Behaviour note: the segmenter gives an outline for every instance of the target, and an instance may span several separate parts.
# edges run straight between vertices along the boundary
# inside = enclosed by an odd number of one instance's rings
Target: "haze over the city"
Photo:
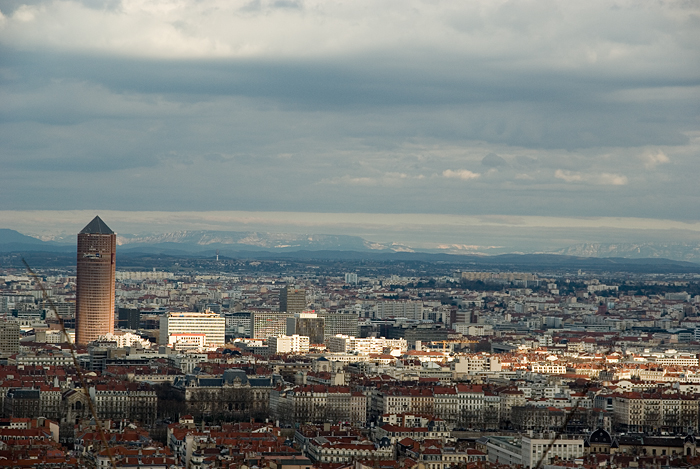
[[[0,200],[0,226],[39,236],[74,234],[97,212],[119,233],[163,232],[188,229],[249,230],[350,234],[376,241],[434,247],[441,244],[503,246],[515,251],[549,250],[584,242],[685,242],[698,240],[700,152],[698,113],[700,106],[700,6],[693,2],[589,1],[366,2],[264,1],[45,1],[0,0]]]

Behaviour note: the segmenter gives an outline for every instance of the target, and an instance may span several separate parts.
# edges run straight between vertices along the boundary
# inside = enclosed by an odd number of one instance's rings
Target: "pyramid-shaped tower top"
[[[91,222],[80,231],[80,234],[114,234],[114,232],[103,222],[99,216],[96,216]]]

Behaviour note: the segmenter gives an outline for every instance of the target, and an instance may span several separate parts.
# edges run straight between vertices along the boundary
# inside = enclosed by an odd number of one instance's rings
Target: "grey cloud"
[[[664,106],[657,103],[611,103],[598,97],[621,87],[622,83],[604,84],[595,82],[563,84],[552,77],[520,77],[509,82],[465,76],[459,82],[437,78],[433,81],[421,76],[406,77],[399,71],[377,69],[375,64],[365,67],[329,62],[312,62],[300,64],[265,63],[246,61],[223,62],[153,61],[59,57],[26,65],[27,56],[9,58],[8,63],[37,87],[51,86],[41,82],[41,76],[64,80],[86,80],[117,93],[135,93],[145,96],[167,96],[168,100],[185,104],[210,101],[220,96],[238,96],[255,99],[296,112],[389,113],[410,116],[411,120],[397,123],[410,135],[415,125],[436,138],[480,140],[534,148],[580,148],[606,146],[679,145],[688,142],[682,124],[694,116],[693,102],[671,102]],[[79,118],[69,112],[54,114],[59,121]],[[440,121],[421,119],[419,109],[426,115],[440,114]],[[35,119],[51,119],[52,112],[34,113]],[[22,112],[4,118],[29,118]],[[643,120],[638,116],[657,117],[653,121]],[[537,93],[530,93],[527,89],[539,86]]]
[[[256,12],[261,11],[262,7],[262,4],[260,0],[252,0],[239,9],[239,11],[246,12]]]
[[[515,159],[518,164],[525,167],[529,167],[537,165],[539,163],[537,159],[530,156],[521,155],[517,155]]]
[[[665,58],[624,56],[617,61],[592,57],[602,51],[591,49],[591,62],[566,63],[567,54],[583,54],[591,41],[573,30],[560,51],[554,43],[547,50],[520,48],[504,52],[514,39],[484,35],[489,41],[467,53],[452,44],[440,44],[418,32],[409,40],[400,36],[375,48],[322,55],[283,57],[262,54],[248,58],[147,59],[109,53],[66,52],[40,47],[2,46],[0,54],[0,197],[14,208],[131,208],[160,210],[209,209],[459,213],[696,218],[700,152],[697,137],[699,67],[674,31],[662,20],[645,41],[655,43],[658,31],[674,35]],[[637,28],[621,26],[615,38],[607,17],[597,26],[606,33],[589,32],[622,43],[645,43]],[[529,23],[520,13],[502,10],[500,19],[525,37]],[[487,19],[455,18],[465,34],[497,27]],[[669,155],[669,163],[644,166],[646,152]],[[472,179],[440,177],[446,171],[471,171],[481,175]],[[597,185],[593,175],[605,175],[612,183],[626,177],[626,185]],[[242,8],[266,10],[272,2],[250,2]],[[557,169],[562,176],[587,175],[574,183],[555,177]],[[180,18],[181,30],[193,26]],[[590,25],[591,18],[581,18],[581,26]],[[87,201],[83,196],[86,191],[96,194]],[[318,40],[341,40],[329,35]],[[273,14],[285,15],[285,7]]]
[[[44,0],[0,0],[0,11],[5,15],[11,15],[19,8],[24,5],[39,5],[46,2]]]
[[[506,160],[494,153],[489,153],[482,158],[481,163],[482,165],[487,167],[494,168],[501,166],[507,166]]]
[[[245,13],[257,13],[276,9],[287,10],[301,10],[304,6],[303,1],[297,0],[278,0],[264,3],[260,0],[252,0],[238,9],[238,11]]]
[[[270,5],[274,8],[291,9],[299,9],[303,8],[303,1],[283,0],[276,0]]]
[[[0,0],[0,11],[4,15],[9,16],[15,13],[17,9],[23,6],[36,6],[51,3],[51,0]],[[93,0],[78,0],[78,3],[87,8],[102,11],[113,11],[118,9],[122,3],[121,0],[101,0],[97,1]]]

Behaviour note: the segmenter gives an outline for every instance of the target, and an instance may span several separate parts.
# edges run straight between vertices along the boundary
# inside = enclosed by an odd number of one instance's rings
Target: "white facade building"
[[[393,350],[397,350],[403,353],[407,352],[407,343],[405,339],[366,338],[358,338],[339,334],[327,339],[327,347],[330,352],[341,353],[356,353],[364,355],[371,354],[381,354],[388,348]]]
[[[281,335],[268,338],[269,353],[273,354],[284,353],[309,353],[310,339],[306,336],[294,335],[290,336]]]
[[[118,348],[129,347],[139,345],[145,348],[150,348],[150,342],[138,335],[128,332],[117,332],[113,333],[110,333],[100,336],[98,340],[108,342],[115,342]]]
[[[550,464],[553,460],[558,459],[567,461],[571,461],[584,455],[584,440],[563,437],[557,438],[552,444],[552,438],[542,434],[539,438],[522,437],[521,445],[522,465],[527,468],[532,468],[537,466],[540,460],[544,458],[544,465]]]
[[[146,280],[167,279],[171,279],[175,278],[175,274],[170,272],[157,271],[153,270],[154,271],[141,271],[137,272],[125,271],[118,271],[114,274],[117,280]]]
[[[179,351],[194,350],[201,351],[205,349],[207,345],[206,338],[206,334],[200,333],[199,334],[185,333],[180,334],[176,333],[168,335],[168,346]]]
[[[407,319],[422,320],[423,318],[423,305],[421,302],[409,301],[378,301],[376,307],[376,318],[402,317]]]
[[[565,374],[567,371],[565,365],[556,364],[548,363],[531,363],[531,370],[533,373],[544,374]]]
[[[206,337],[206,345],[213,347],[221,347],[225,345],[225,318],[217,314],[210,311],[204,312],[173,312],[163,315],[160,319],[160,329],[159,344],[166,345],[170,343],[169,336],[173,334],[204,334]]]
[[[538,466],[541,459],[544,466],[551,464],[554,459],[572,461],[584,455],[584,440],[562,436],[553,442],[554,434],[550,435],[543,435],[523,436],[521,440],[513,437],[488,437],[487,449],[489,462],[512,465],[520,465],[530,469]]]

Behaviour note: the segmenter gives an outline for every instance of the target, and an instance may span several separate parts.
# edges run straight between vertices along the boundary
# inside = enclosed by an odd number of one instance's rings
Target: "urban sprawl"
[[[0,271],[0,467],[187,468],[353,469],[544,468],[625,468],[698,467],[700,399],[700,275],[565,272],[447,271],[440,276],[371,275],[350,271],[341,275],[191,272],[116,270],[114,259],[80,241],[77,270],[45,269],[34,275],[14,268]],[[102,261],[109,284],[106,332],[90,324],[86,305],[94,289],[80,275],[102,275],[87,264]],[[92,236],[114,236],[98,218],[81,233]]]

